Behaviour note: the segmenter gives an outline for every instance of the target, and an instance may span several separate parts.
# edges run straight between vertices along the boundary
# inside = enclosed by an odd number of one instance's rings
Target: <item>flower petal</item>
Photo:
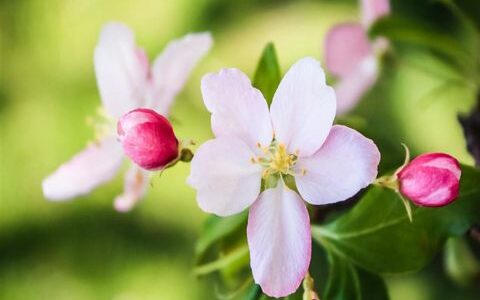
[[[155,60],[152,67],[153,85],[148,98],[147,106],[156,110],[164,116],[168,115],[170,108],[174,98],[184,85],[191,72],[201,58],[208,52],[212,45],[213,41],[210,33],[207,32],[203,33],[189,34],[180,39],[170,42],[165,49]]]
[[[342,78],[335,86],[335,90],[337,98],[337,114],[340,115],[348,112],[353,109],[362,97],[376,82],[378,75],[378,63],[374,55],[365,57],[353,72]]]
[[[148,172],[136,166],[131,166],[126,174],[124,182],[124,192],[120,195],[115,198],[114,205],[115,209],[120,212],[126,212],[132,209],[137,202],[143,198],[146,192],[148,185],[149,181],[149,177]]]
[[[377,169],[380,159],[380,154],[376,146],[373,141],[365,137],[358,132],[345,126],[334,125],[325,143],[319,151],[309,158],[300,159],[297,163],[296,170],[300,175],[295,176],[296,185],[302,197],[311,204],[327,204],[345,200],[356,194],[361,189],[369,185],[377,177]]]
[[[201,145],[195,154],[191,163],[191,172],[187,181],[189,185],[197,190],[197,200],[202,210],[222,216],[226,216],[241,212],[255,201],[260,191],[262,166],[252,162],[251,158],[255,155],[245,143],[239,139],[231,137],[221,137],[216,139],[210,140]]]
[[[362,14],[362,23],[365,28],[369,27],[378,19],[390,13],[390,0],[361,0]]]
[[[366,56],[373,55],[370,43],[366,35],[365,31],[360,24],[354,23],[345,23],[333,27],[328,33],[325,42],[326,47],[325,50],[326,65],[329,72],[340,78],[351,75]]]
[[[461,169],[458,161],[452,156],[448,154],[444,153],[424,153],[411,161],[401,172],[404,172],[410,168],[419,166],[424,167],[431,167],[439,169],[445,169],[452,173],[455,177],[459,180],[461,176]]]
[[[121,165],[123,154],[120,144],[116,141],[114,137],[110,136],[101,141],[97,144],[91,144],[84,150],[75,156],[69,161],[62,165],[52,174],[45,179],[42,184],[43,192],[46,198],[56,201],[65,200],[88,193],[99,185],[112,179]]]
[[[273,134],[267,103],[260,91],[253,87],[248,77],[238,69],[223,69],[218,73],[211,73],[204,76],[202,80],[202,91],[204,102],[207,108],[212,114],[211,121],[212,125],[212,129],[216,137],[230,136],[234,136],[242,140],[255,151],[258,150],[256,144],[259,143],[263,146],[268,146],[272,140]]]
[[[148,75],[148,61],[143,51],[136,46],[133,32],[126,26],[120,23],[112,22],[104,26],[94,53],[94,60],[95,70],[98,86],[103,104],[107,112],[114,117],[119,117],[134,108],[141,106],[145,93]]]
[[[311,260],[311,236],[309,216],[305,205],[298,194],[279,183],[275,188],[264,191],[250,209],[248,218],[247,233],[250,255],[251,266],[255,282],[260,285],[265,294],[275,297],[283,297],[295,292],[306,275]]]
[[[326,85],[324,72],[317,60],[307,57],[296,62],[290,69],[282,80],[274,96],[271,106],[271,116],[276,139],[281,143],[285,144],[290,153],[297,153],[301,157],[310,156],[320,148],[328,134],[331,128],[335,115],[336,105],[335,94],[332,88]]]

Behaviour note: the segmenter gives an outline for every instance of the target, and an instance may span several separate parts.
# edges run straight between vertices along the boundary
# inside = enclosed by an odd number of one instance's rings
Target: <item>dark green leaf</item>
[[[275,49],[273,43],[268,43],[264,49],[261,57],[256,69],[255,75],[254,76],[253,85],[261,91],[270,106],[271,101],[281,79],[281,73]]]
[[[259,299],[260,295],[262,294],[260,286],[256,285],[257,284],[252,283],[252,285],[241,299],[240,297],[239,299],[246,300],[255,300]],[[252,280],[253,282],[253,279]]]
[[[480,1],[476,0],[453,0],[458,7],[463,11],[463,13],[473,20],[478,28],[480,28]]]
[[[312,231],[313,238],[335,254],[377,274],[400,273],[411,271],[416,271],[424,267],[440,249],[448,237],[462,235],[476,222],[480,221],[480,171],[467,166],[462,166],[462,173],[459,199],[447,206],[439,208],[413,208],[413,223],[409,222],[401,201],[395,192],[375,186],[368,191],[354,208],[334,221],[324,226],[313,226]]]
[[[352,300],[382,300],[389,299],[387,290],[384,282],[382,278],[358,268],[348,261],[330,252],[328,256],[329,268],[330,271],[328,277],[327,285],[322,299],[335,300],[351,299]]]
[[[455,282],[459,285],[466,287],[473,284],[480,274],[480,264],[478,260],[464,237],[453,237],[447,241],[444,254],[445,266],[447,275]]]
[[[262,300],[271,300],[275,299],[290,300],[302,300],[303,292],[303,290],[300,286],[299,288],[295,293],[290,295],[286,297],[278,298],[268,297],[267,295],[263,294],[262,295],[260,298],[257,299]]]
[[[466,54],[462,47],[456,41],[454,37],[443,33],[434,31],[426,26],[406,18],[398,17],[389,17],[381,20],[375,24],[371,31],[371,35],[379,35],[387,37],[389,40],[394,41],[405,42],[421,46],[429,47],[440,52],[453,57],[460,57]]]
[[[240,228],[244,228],[246,224],[248,214],[248,210],[241,213],[233,216],[228,217],[224,217],[210,216],[205,223],[203,231],[200,237],[197,242],[196,248],[196,252],[197,260],[200,260],[205,254],[210,247],[224,238],[235,232]]]
[[[473,23],[451,2],[443,1],[393,0],[393,7],[391,16],[380,20],[374,24],[370,31],[371,36],[382,36],[387,38],[395,44],[414,46],[428,49],[439,55],[445,60],[457,68],[460,73],[472,77],[476,75],[479,53],[478,34]]]

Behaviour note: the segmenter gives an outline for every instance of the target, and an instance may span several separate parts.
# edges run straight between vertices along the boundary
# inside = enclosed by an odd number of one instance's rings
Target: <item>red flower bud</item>
[[[452,156],[442,153],[428,153],[419,156],[406,165],[398,174],[399,185],[399,189],[402,194],[407,197],[413,202],[418,205],[432,207],[444,206],[452,202],[458,197],[459,189],[459,182],[461,174],[460,166],[457,160]]]
[[[151,170],[161,169],[178,158],[178,143],[171,125],[167,119],[154,111],[150,109],[139,108],[129,112],[122,116],[117,125],[117,131],[125,153],[132,161],[144,169]]]

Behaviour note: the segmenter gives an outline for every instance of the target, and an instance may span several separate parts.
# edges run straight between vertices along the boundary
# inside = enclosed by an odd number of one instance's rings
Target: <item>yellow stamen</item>
[[[251,162],[260,164],[265,168],[262,175],[263,178],[266,178],[272,175],[278,174],[279,175],[293,175],[293,166],[296,164],[297,156],[293,154],[289,154],[284,144],[278,144],[275,140],[267,147],[260,147],[264,154],[263,156],[251,158]],[[259,144],[257,142],[257,147]]]

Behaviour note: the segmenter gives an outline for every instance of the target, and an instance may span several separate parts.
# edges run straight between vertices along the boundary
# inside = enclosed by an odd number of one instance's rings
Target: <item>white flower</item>
[[[120,23],[111,22],[105,25],[101,33],[94,55],[95,72],[103,106],[109,118],[116,120],[131,110],[139,107],[152,108],[166,117],[176,94],[180,91],[194,66],[207,53],[211,46],[212,39],[209,33],[190,34],[178,40],[174,40],[168,44],[163,53],[156,58],[151,67],[145,54],[135,43],[134,33],[126,26]],[[116,129],[111,125],[99,141],[93,143],[60,167],[43,181],[42,186],[45,197],[54,201],[66,200],[88,193],[101,184],[111,180],[119,170],[122,162],[125,157],[120,144],[116,139]],[[148,173],[136,166],[132,166],[126,174],[124,192],[115,199],[115,208],[120,211],[128,211],[145,194],[148,183]]]
[[[337,114],[344,114],[351,110],[368,90],[374,85],[378,77],[379,67],[376,54],[384,52],[388,45],[388,41],[383,38],[378,38],[371,42],[367,36],[367,32],[370,26],[379,18],[384,17],[390,13],[390,4],[389,0],[361,0],[362,23],[349,22],[336,25],[328,32],[325,42],[325,53],[327,70],[340,79],[335,86],[335,90],[337,97]]]
[[[267,295],[278,297],[286,296],[296,290],[307,272],[311,256],[311,235],[308,211],[302,199],[312,204],[329,204],[347,199],[372,182],[376,177],[380,155],[375,144],[356,131],[344,126],[332,126],[336,109],[335,93],[332,88],[326,85],[324,72],[317,61],[311,58],[304,58],[292,66],[281,82],[274,96],[270,111],[261,92],[253,88],[247,76],[237,69],[225,69],[216,74],[207,74],[202,81],[203,99],[208,110],[212,113],[211,122],[215,138],[201,145],[193,158],[188,183],[197,190],[197,200],[202,210],[222,216],[236,214],[250,206],[247,231],[253,277]],[[299,194],[285,185],[284,180],[293,177]],[[261,183],[273,180],[278,180],[277,184],[261,192]]]

